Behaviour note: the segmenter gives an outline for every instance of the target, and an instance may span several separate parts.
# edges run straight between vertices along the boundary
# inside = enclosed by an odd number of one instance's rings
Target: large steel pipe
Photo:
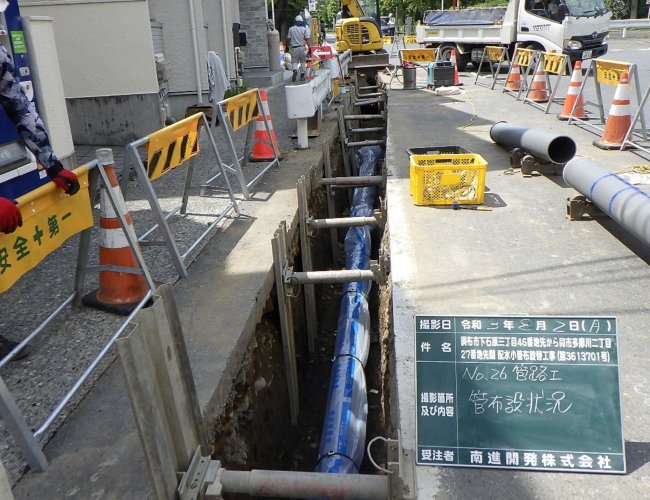
[[[384,500],[389,498],[389,486],[387,476],[371,475],[360,475],[336,474],[264,470],[238,471],[223,470],[221,481],[224,493],[241,493],[259,497],[308,498],[320,498],[358,500]]]
[[[599,208],[628,230],[647,244],[650,244],[650,195],[634,186],[615,174],[584,158],[577,158],[572,160],[564,167],[563,176],[565,181],[591,201]]]
[[[512,149],[516,148],[520,148],[538,158],[558,164],[564,164],[573,158],[576,152],[576,144],[570,137],[557,135],[544,131],[522,127],[510,124],[506,122],[498,122],[491,127],[490,132],[490,137],[496,143]]]

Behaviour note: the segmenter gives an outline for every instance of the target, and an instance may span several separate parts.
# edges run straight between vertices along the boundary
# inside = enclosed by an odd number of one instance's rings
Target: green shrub
[[[631,0],[605,0],[605,4],[608,9],[612,12],[612,19],[627,19],[630,17],[631,7]]]
[[[224,99],[226,99],[239,94],[247,91],[248,90],[247,85],[243,84],[238,86],[231,87],[226,90],[224,94]]]

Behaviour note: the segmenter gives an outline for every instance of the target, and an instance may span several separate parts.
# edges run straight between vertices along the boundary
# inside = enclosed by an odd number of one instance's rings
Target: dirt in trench
[[[235,470],[268,469],[302,471],[313,471],[317,463],[340,306],[342,284],[316,286],[316,295],[318,322],[318,333],[313,354],[308,351],[304,313],[303,296],[292,299],[294,318],[299,390],[299,413],[297,426],[291,426],[284,357],[278,313],[273,307],[277,302],[275,295],[269,298],[267,310],[256,330],[253,341],[242,364],[227,408],[217,425],[214,458],[219,459],[225,468]],[[371,313],[371,340],[369,357],[365,371],[367,384],[368,414],[366,442],[376,436],[394,437],[388,417],[388,380],[390,361],[390,291],[387,285],[379,286],[374,283],[369,301]],[[331,263],[329,230],[314,235],[313,248],[314,269],[342,269],[345,262]],[[326,203],[324,190],[312,192],[310,205],[313,217],[326,217]],[[385,443],[379,442],[373,445],[372,454],[375,462],[385,467]],[[288,254],[294,255],[293,270],[300,270],[299,242],[296,234]],[[386,241],[376,230],[373,234],[373,259],[377,258],[380,246]],[[377,472],[365,455],[360,472],[370,474]],[[246,495],[231,495],[227,499],[252,498]],[[341,230],[338,236],[341,244],[345,231]],[[340,193],[336,205],[344,202]],[[343,259],[342,244],[338,256]]]

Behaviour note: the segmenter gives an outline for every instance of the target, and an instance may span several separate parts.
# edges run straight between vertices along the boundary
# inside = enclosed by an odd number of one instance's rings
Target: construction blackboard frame
[[[572,471],[584,473],[626,473],[618,356],[617,321],[615,317],[488,315],[463,316],[415,315],[415,361],[417,464],[465,467],[500,468],[545,471]]]

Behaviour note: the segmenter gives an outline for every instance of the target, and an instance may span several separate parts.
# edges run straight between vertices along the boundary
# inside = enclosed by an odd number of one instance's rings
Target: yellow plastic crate
[[[487,163],[479,154],[416,154],[410,156],[410,191],[415,205],[452,205],[454,201],[460,204],[483,204],[485,185],[485,175],[487,168]]]

